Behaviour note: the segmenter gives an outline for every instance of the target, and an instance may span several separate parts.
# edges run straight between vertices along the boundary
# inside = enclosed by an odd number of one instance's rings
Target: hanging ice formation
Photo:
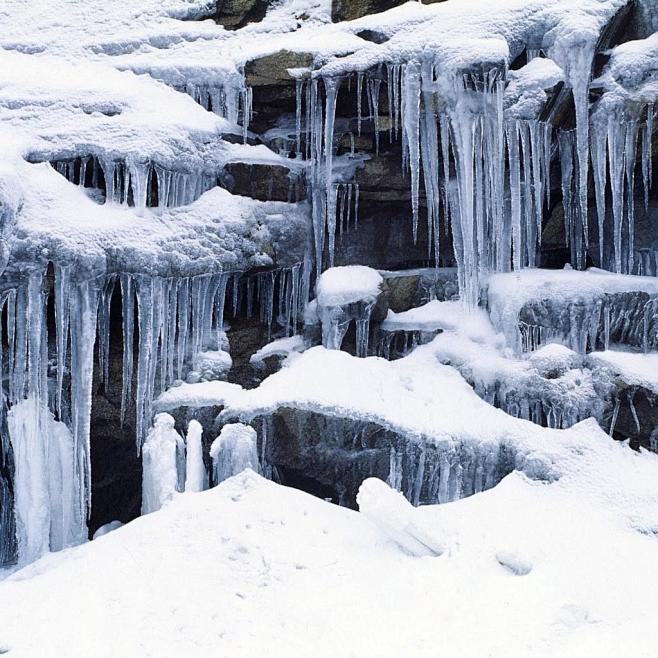
[[[109,360],[112,295],[120,289],[122,304],[123,358],[121,417],[125,422],[133,399],[135,403],[136,450],[140,449],[152,420],[152,400],[174,382],[184,377],[196,354],[221,344],[228,293],[230,314],[258,315],[265,326],[289,335],[294,334],[308,297],[309,271],[298,264],[292,268],[254,274],[222,273],[186,278],[163,278],[124,273],[85,281],[75,279],[69,266],[54,266],[54,279],[37,272],[8,284],[0,296],[0,312],[8,333],[0,338],[0,392],[2,423],[9,422],[9,432],[3,431],[0,446],[0,564],[29,560],[48,550],[56,550],[84,539],[91,502],[90,429],[92,384],[95,350],[98,358],[98,378],[106,386],[110,385]],[[54,308],[55,336],[48,337],[48,307]],[[61,509],[48,502],[50,498],[61,501]],[[71,487],[56,493],[55,486],[66,487]],[[41,503],[28,502],[36,495]]]
[[[248,468],[259,473],[259,463],[256,432],[252,427],[239,423],[229,423],[223,427],[220,433],[211,446],[210,453],[213,464],[213,474],[214,486]]]
[[[131,205],[137,208],[154,207],[178,207],[191,204],[203,194],[218,184],[218,174],[214,171],[173,171],[153,162],[132,160],[118,161],[109,157],[100,157],[89,155],[66,160],[52,160],[51,165],[69,181],[81,187],[100,191],[106,202]]]
[[[211,111],[236,125],[241,123],[244,131],[244,138],[246,142],[248,128],[252,115],[252,105],[253,93],[251,88],[246,85],[243,74],[238,80],[228,81],[224,84],[201,84],[190,82],[180,89],[190,96],[205,109]]]
[[[7,320],[6,358],[0,358],[0,413],[7,424],[8,434],[2,441],[2,463],[13,465],[13,523],[4,512],[0,517],[0,536],[4,545],[14,548],[3,555],[3,561],[25,563],[50,550],[57,550],[82,541],[86,533],[86,520],[90,505],[90,472],[89,425],[94,347],[96,336],[96,315],[99,293],[98,281],[72,281],[66,268],[57,268],[55,291],[56,347],[57,365],[56,376],[48,378],[48,333],[46,315],[48,300],[47,281],[40,272],[33,273],[18,285],[5,291],[0,299],[0,311]],[[65,373],[70,384],[70,394],[65,406],[62,395]],[[4,508],[8,484],[6,479],[2,486]],[[11,540],[10,533],[16,530],[16,546]],[[58,421],[54,421],[53,412],[57,413]],[[69,355],[69,368],[64,364]]]
[[[592,116],[591,155],[596,196],[599,260],[606,268],[616,272],[657,275],[658,252],[649,250],[636,254],[635,243],[635,196],[639,178],[642,182],[642,191],[645,213],[648,208],[652,177],[652,136],[654,128],[655,109],[653,103],[635,103],[609,108],[604,103]],[[606,220],[611,207],[612,218],[612,253],[604,254]],[[639,171],[636,176],[638,166],[638,149],[640,150]],[[609,184],[610,196],[605,190]]]
[[[389,139],[402,138],[404,170],[410,172],[412,231],[416,239],[421,212],[420,193],[424,187],[428,244],[438,263],[442,235],[451,227],[462,298],[471,304],[477,303],[481,279],[490,272],[501,272],[536,266],[541,239],[544,210],[550,202],[552,156],[557,153],[560,159],[566,240],[574,267],[585,268],[589,248],[598,238],[597,263],[616,272],[652,274],[658,271],[658,250],[645,249],[636,254],[634,235],[634,192],[641,179],[646,209],[653,172],[651,146],[655,111],[652,103],[628,103],[621,107],[595,106],[590,130],[589,84],[594,45],[580,44],[560,59],[565,60],[565,76],[573,94],[576,126],[573,131],[555,130],[548,117],[520,118],[504,111],[503,97],[508,80],[505,63],[465,71],[451,71],[432,59],[381,66],[347,79],[356,94],[357,131],[366,120],[372,123],[376,153],[379,149],[382,82],[386,85],[385,103],[388,109]],[[344,224],[342,200],[337,206],[333,150],[336,102],[342,79],[336,77],[297,82],[297,149],[300,153],[303,136],[312,169],[313,224],[317,270],[323,270],[325,247],[329,266],[334,265],[334,230]],[[590,157],[596,194],[598,236],[589,228],[587,198]],[[607,207],[612,207],[612,239],[607,238]],[[613,245],[612,253],[603,253],[606,241]],[[608,180],[613,203],[606,202]]]

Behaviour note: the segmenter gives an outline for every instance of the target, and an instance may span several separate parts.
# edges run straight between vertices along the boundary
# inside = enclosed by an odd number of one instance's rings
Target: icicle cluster
[[[614,343],[629,345],[647,352],[658,348],[658,297],[640,293],[630,294],[606,294],[600,299],[586,303],[577,301],[567,304],[566,308],[557,308],[552,305],[533,305],[523,308],[523,319],[511,322],[502,328],[512,345],[518,345],[523,352],[533,351],[551,342],[558,342],[581,354],[599,349],[607,350]]]
[[[104,157],[100,158],[90,155],[67,160],[58,160],[51,162],[52,166],[69,181],[81,187],[104,190],[105,202],[125,204],[141,209],[147,207],[177,207],[191,204],[204,193],[217,185],[218,177],[216,173],[202,172],[185,172],[171,171],[151,162],[119,161]]]
[[[310,269],[297,265],[292,268],[254,274],[220,273],[188,278],[164,278],[125,273],[80,282],[73,277],[69,266],[54,266],[54,280],[36,271],[0,294],[0,346],[0,414],[9,421],[9,434],[2,433],[0,464],[0,536],[2,543],[1,564],[16,559],[15,536],[18,540],[18,559],[22,562],[82,540],[91,503],[90,426],[94,353],[96,349],[99,380],[106,388],[110,386],[110,340],[112,300],[117,287],[121,290],[123,343],[121,407],[122,423],[135,400],[135,432],[138,451],[151,424],[153,399],[186,374],[196,355],[210,348],[219,349],[224,338],[224,312],[228,293],[233,314],[260,315],[261,322],[270,330],[294,335],[308,295]],[[47,315],[50,299],[54,302],[55,336],[49,341]]]
[[[635,254],[635,202],[637,179],[641,179],[645,214],[649,206],[649,194],[653,178],[652,163],[652,137],[654,126],[655,110],[653,104],[634,104],[617,108],[613,112],[603,108],[593,116],[591,136],[591,156],[596,198],[599,261],[601,265],[615,272],[655,275],[656,252],[648,250],[643,254]],[[612,235],[610,240],[605,229],[610,208],[612,216]],[[612,244],[612,253],[605,253],[604,247],[606,243]]]
[[[514,451],[504,445],[494,446],[464,443],[440,445],[409,441],[402,447],[391,446],[388,484],[395,489],[401,491],[413,505],[444,503],[454,501],[491,488],[519,465]]]
[[[325,248],[328,255],[327,259],[329,268],[334,266],[337,229],[342,233],[349,228],[350,218],[353,212],[355,228],[358,224],[359,204],[359,184],[337,179],[334,169],[334,138],[337,95],[341,85],[341,78],[328,77],[323,79],[298,80],[296,90],[296,153],[310,161],[309,194],[312,204],[312,228],[314,239],[314,252],[317,276],[323,271]]]
[[[213,85],[199,84],[189,82],[180,90],[186,93],[205,109],[225,118],[233,124],[242,123],[245,143],[247,139],[248,128],[252,115],[253,93],[252,89],[246,86],[243,77],[240,84]]]
[[[48,550],[57,550],[81,540],[90,504],[90,470],[89,425],[94,350],[99,286],[97,281],[72,281],[66,268],[57,268],[55,288],[56,348],[57,372],[49,388],[49,346],[46,313],[50,291],[41,272],[34,272],[16,286],[5,291],[0,299],[0,312],[6,323],[7,337],[0,336],[0,344],[6,341],[6,348],[0,351],[0,413],[8,423],[9,441],[2,439],[2,463],[13,462],[13,486],[18,558],[20,563],[35,559]],[[5,514],[1,514],[0,537],[6,537],[12,525]],[[62,393],[65,371],[70,382],[70,393],[67,406],[63,404]],[[61,422],[56,422],[50,409],[56,412]],[[1,488],[7,490],[6,481]]]

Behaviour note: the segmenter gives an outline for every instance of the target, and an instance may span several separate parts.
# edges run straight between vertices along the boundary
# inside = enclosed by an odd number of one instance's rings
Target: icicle
[[[70,314],[69,305],[70,275],[68,266],[55,265],[55,313],[56,329],[57,363],[56,393],[55,398],[57,415],[60,420],[62,419],[62,393],[64,376],[66,365]]]
[[[130,171],[130,177],[133,201],[135,208],[139,211],[146,209],[149,171],[150,167],[149,163],[135,162],[131,162],[126,169]]]
[[[96,281],[84,281],[73,285],[70,303],[71,369],[71,408],[72,430],[77,473],[81,474],[80,479],[80,515],[83,519],[91,508],[91,460],[89,440],[90,430],[91,400],[98,303],[98,286]]]
[[[624,165],[626,188],[628,225],[628,237],[626,266],[625,271],[630,273],[633,269],[634,250],[635,214],[634,193],[635,167],[637,147],[637,142],[638,126],[636,120],[629,120],[626,122],[625,153],[625,160]]]
[[[108,390],[109,382],[109,363],[110,341],[110,315],[112,296],[114,289],[115,281],[112,276],[107,281],[100,293],[100,300],[98,316],[98,329],[99,343],[98,350],[100,375],[106,391]]]
[[[510,172],[511,215],[512,225],[513,269],[516,271],[520,270],[522,265],[521,252],[521,201],[520,168],[518,133],[519,129],[518,121],[512,120],[506,131]]]
[[[403,80],[403,131],[404,141],[408,150],[408,158],[411,175],[412,200],[413,232],[414,245],[417,241],[420,165],[420,124],[420,68],[417,62],[411,60],[404,69]]]
[[[337,94],[341,82],[340,78],[324,78],[326,98],[324,146],[326,208],[326,217],[328,236],[329,260],[329,267],[333,267],[334,261],[336,222],[336,189],[333,182],[333,144]]]
[[[595,127],[592,131],[591,136],[591,155],[595,188],[597,216],[599,255],[599,266],[604,268],[604,227],[606,212],[605,196],[607,176],[606,143],[606,133]]]
[[[360,70],[357,74],[357,87],[356,91],[357,101],[357,131],[359,136],[361,136],[362,122],[362,105],[363,83],[363,74]]]
[[[370,319],[375,303],[373,302],[369,302],[367,303],[360,303],[361,308],[359,316],[356,322],[356,356],[362,358],[368,357],[368,347],[369,337]]]
[[[120,418],[122,427],[125,421],[126,412],[130,402],[132,389],[133,369],[133,354],[135,311],[134,304],[134,290],[132,277],[128,274],[122,273],[120,279],[122,302],[123,356],[121,406]]]
[[[296,79],[296,139],[295,143],[296,147],[296,154],[299,158],[301,154],[301,125],[302,109],[303,89],[304,79]]]
[[[613,236],[614,258],[614,272],[622,273],[622,232],[624,201],[624,149],[625,145],[624,124],[618,117],[610,116],[608,120],[608,149],[610,173],[610,178],[613,206]]]

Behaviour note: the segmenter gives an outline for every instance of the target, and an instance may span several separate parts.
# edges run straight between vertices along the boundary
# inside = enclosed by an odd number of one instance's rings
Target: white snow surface
[[[273,484],[247,471],[206,492],[180,495],[162,511],[143,517],[87,545],[48,556],[0,583],[1,646],[18,658],[141,656],[259,656],[266,645],[271,656],[305,656],[312,645],[314,655],[328,658],[413,655],[418,657],[499,658],[653,657],[658,635],[653,616],[658,565],[656,554],[658,456],[635,453],[589,426],[580,426],[573,451],[565,453],[563,476],[551,484],[541,484],[514,472],[493,489],[453,504],[411,509],[382,483],[367,481],[359,496],[364,514],[340,508],[300,492]],[[614,485],[622,477],[626,485],[622,496]],[[433,550],[420,551],[419,538]]]
[[[413,308],[404,312],[396,313],[390,310],[382,326],[385,331],[411,331],[415,330],[426,331],[454,331],[458,330],[472,338],[491,338],[492,330],[486,311],[482,309],[471,309],[459,301],[443,301],[433,300],[421,306]]]
[[[383,278],[378,271],[368,267],[359,265],[351,265],[331,268],[323,272],[316,285],[318,307],[331,307],[342,306],[361,301],[373,301],[380,295]]]

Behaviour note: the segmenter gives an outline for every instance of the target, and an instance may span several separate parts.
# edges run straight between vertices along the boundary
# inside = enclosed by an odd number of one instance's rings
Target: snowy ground
[[[171,505],[81,547],[48,556],[0,584],[0,647],[16,658],[58,657],[258,655],[289,656],[431,656],[513,658],[654,656],[658,633],[653,622],[658,542],[658,458],[608,441],[592,426],[581,427],[582,454],[570,453],[561,480],[543,485],[515,472],[492,490],[452,504],[413,509],[379,481],[367,481],[360,495],[362,514],[339,508],[298,491],[282,488],[248,471],[205,493],[180,495]],[[429,550],[408,552],[417,536],[444,550],[438,557]]]

